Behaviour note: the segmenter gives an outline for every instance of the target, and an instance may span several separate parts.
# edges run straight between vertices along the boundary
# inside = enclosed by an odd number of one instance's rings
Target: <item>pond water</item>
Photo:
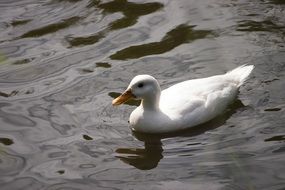
[[[155,1],[143,0],[1,0],[0,5],[0,178],[1,190],[11,190],[116,189],[164,189],[219,190],[223,189],[276,190],[285,189],[285,18],[285,0],[255,0],[251,1],[239,0],[205,0],[201,1],[187,0],[159,0]],[[209,76],[223,73],[242,64],[252,64],[256,67],[248,81],[241,87],[238,99],[224,114],[212,121],[191,130],[166,136],[145,135],[132,133],[128,126],[128,116],[138,103],[134,101],[116,108],[111,105],[111,100],[124,90],[132,78],[138,74],[149,74],[156,77],[163,88],[184,80]]]

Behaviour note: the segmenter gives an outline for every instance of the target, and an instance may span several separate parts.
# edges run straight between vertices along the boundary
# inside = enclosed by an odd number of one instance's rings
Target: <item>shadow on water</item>
[[[125,163],[133,166],[139,169],[144,170],[149,170],[155,168],[163,157],[163,147],[161,140],[167,138],[171,138],[179,136],[182,137],[190,137],[200,135],[207,131],[215,129],[225,124],[228,119],[239,109],[245,107],[240,100],[236,100],[233,104],[231,104],[224,114],[221,115],[208,122],[194,127],[189,129],[176,132],[172,133],[156,134],[150,134],[137,132],[133,131],[133,135],[139,140],[144,142],[144,148],[119,148],[115,151],[120,154],[116,157]]]
[[[79,46],[84,45],[89,45],[93,44],[97,42],[102,38],[110,31],[116,30],[128,27],[133,25],[136,24],[139,17],[145,15],[152,13],[162,8],[163,4],[155,2],[153,3],[145,3],[141,4],[132,2],[128,2],[127,0],[115,0],[113,1],[101,4],[97,1],[93,1],[89,4],[89,8],[93,6],[102,10],[103,10],[103,14],[109,14],[113,13],[120,12],[125,16],[110,23],[106,29],[92,35],[80,37],[74,37],[67,39],[71,47]]]
[[[190,26],[183,24],[182,24],[173,29],[166,34],[160,42],[154,42],[135,46],[131,46],[121,50],[110,56],[111,59],[120,60],[122,60],[138,58],[149,55],[157,54],[161,54],[169,51],[182,44],[190,42],[195,40],[205,38],[209,33],[210,35],[211,31],[205,30],[196,30],[192,29],[196,26]]]

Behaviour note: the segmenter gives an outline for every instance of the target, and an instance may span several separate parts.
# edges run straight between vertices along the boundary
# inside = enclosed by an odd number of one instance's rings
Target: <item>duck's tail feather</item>
[[[245,81],[248,77],[254,68],[254,65],[243,65],[241,66],[240,66],[232,70],[227,73],[226,74],[226,75],[229,79],[234,81],[237,82],[238,86],[241,86]]]

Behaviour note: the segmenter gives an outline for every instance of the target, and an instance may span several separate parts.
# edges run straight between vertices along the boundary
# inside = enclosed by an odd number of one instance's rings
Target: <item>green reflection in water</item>
[[[136,23],[139,16],[146,15],[154,12],[162,8],[164,6],[160,3],[156,3],[158,2],[153,3],[149,3],[139,4],[131,2],[129,2],[125,0],[114,0],[114,1],[107,3],[102,4],[97,7],[102,8],[104,12],[110,13],[121,12],[126,16],[122,18],[115,21],[110,24],[110,29],[114,30],[127,27],[135,24]]]
[[[285,135],[277,135],[279,136],[274,136],[270,138],[264,140],[265,142],[270,141],[284,141],[285,143]]]
[[[285,0],[271,0],[270,3],[274,4],[279,5],[285,4]]]
[[[12,145],[14,143],[12,139],[6,138],[0,138],[0,143],[1,143],[8,146],[8,145]]]
[[[102,38],[104,37],[104,33],[102,32],[97,33],[99,34],[92,35],[85,37],[78,37],[67,39],[71,47],[79,46],[84,45],[89,45],[93,44],[97,42]]]
[[[272,20],[259,21],[261,22],[249,20],[243,20],[245,21],[240,21],[238,25],[237,31],[250,31],[248,32],[255,31],[269,31],[271,32],[278,31],[285,28],[284,26],[279,26],[271,21]]]
[[[32,30],[22,35],[20,38],[35,37],[37,37],[45,35],[51,33],[57,32],[57,31],[68,27],[74,24],[80,20],[80,17],[75,16],[68,19],[66,19],[58,23],[56,23],[45,26],[44,27]]]
[[[111,59],[122,60],[135,58],[139,58],[145,56],[155,54],[161,54],[171,50],[179,45],[193,41],[197,39],[201,39],[206,37],[207,35],[211,33],[211,31],[205,30],[193,30],[194,26],[189,26],[184,24],[178,26],[172,30],[167,33],[160,42],[155,42],[141,45],[133,46],[121,50],[110,56]]]
[[[57,173],[61,175],[63,175],[65,172],[65,170],[58,170]]]
[[[282,110],[280,109],[282,108],[268,108],[263,111],[271,112],[274,111],[272,112],[278,111]]]
[[[15,20],[11,22],[11,25],[14,26],[22,25],[26,24],[32,20],[30,19],[26,19],[28,20]]]
[[[90,141],[88,140],[93,140],[93,138],[88,135],[84,134],[83,137],[83,139],[87,140]]]
[[[12,63],[14,65],[20,65],[29,63],[35,59],[36,58],[28,58],[24,59],[18,60]]]
[[[96,68],[97,67],[110,68],[112,66],[107,62],[97,62],[96,64]]]
[[[108,14],[112,13],[121,12],[124,16],[124,17],[116,20],[108,25],[107,29],[101,31],[95,34],[87,36],[81,37],[76,37],[68,39],[67,40],[69,43],[71,48],[72,47],[84,45],[89,45],[93,44],[97,42],[102,38],[106,36],[104,35],[110,31],[115,30],[116,30],[128,27],[133,25],[138,22],[137,21],[140,16],[146,15],[154,12],[162,8],[163,4],[155,2],[156,3],[147,3],[141,4],[137,3],[129,2],[125,0],[115,0],[107,3],[99,4],[99,1],[95,0],[94,0],[87,6],[89,7],[94,6],[103,10],[103,14]]]
[[[7,59],[5,55],[0,53],[0,65],[2,63]]]
[[[15,90],[9,93],[4,92],[0,91],[0,96],[3,97],[7,98],[13,96],[17,95],[19,91]]]

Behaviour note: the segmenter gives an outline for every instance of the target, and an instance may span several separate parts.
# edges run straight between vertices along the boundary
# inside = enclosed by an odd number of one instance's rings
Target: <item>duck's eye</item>
[[[145,85],[143,83],[139,83],[138,86],[140,88],[141,88]]]

